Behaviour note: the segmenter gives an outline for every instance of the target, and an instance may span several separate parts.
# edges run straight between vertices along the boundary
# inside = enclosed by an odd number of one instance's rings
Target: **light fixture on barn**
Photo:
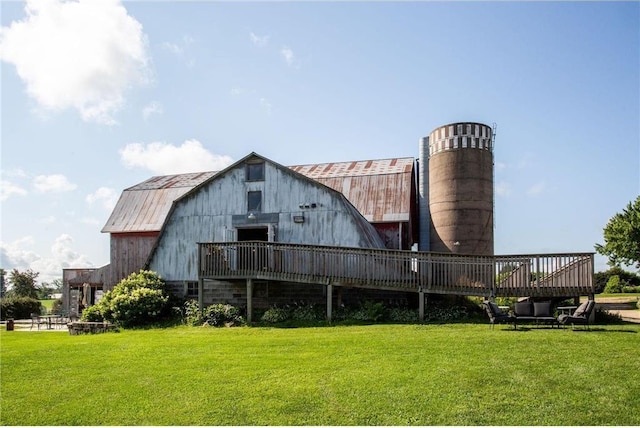
[[[254,213],[252,212],[248,214],[247,218],[251,221],[255,221],[256,219],[256,217]]]

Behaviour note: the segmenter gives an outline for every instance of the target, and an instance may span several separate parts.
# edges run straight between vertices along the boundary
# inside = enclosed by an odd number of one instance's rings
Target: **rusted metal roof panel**
[[[291,169],[308,177],[313,179],[320,178],[373,175],[396,174],[401,174],[410,173],[413,168],[414,158],[409,157],[407,158],[399,158],[376,160],[369,160],[346,162],[337,162],[331,163],[290,166]]]
[[[107,222],[101,231],[104,233],[115,233],[159,231],[162,227],[174,200],[178,199],[197,185],[214,176],[216,172],[204,172],[153,177],[139,184],[124,190]]]
[[[175,188],[180,188],[182,187],[190,189],[202,183],[216,174],[216,171],[210,171],[208,172],[190,173],[160,176],[156,176],[125,190],[151,190]]]
[[[372,160],[291,166],[289,168],[336,190],[344,195],[369,222],[407,221],[410,219],[414,158],[393,158],[395,159]],[[116,233],[160,231],[164,223],[174,201],[214,176],[218,172],[201,172],[153,177],[143,182],[124,190],[110,217],[101,231],[105,233]]]
[[[291,169],[317,181],[342,193],[362,214],[370,222],[410,221],[411,206],[414,158],[396,158],[392,159],[346,162],[311,165],[292,166]]]

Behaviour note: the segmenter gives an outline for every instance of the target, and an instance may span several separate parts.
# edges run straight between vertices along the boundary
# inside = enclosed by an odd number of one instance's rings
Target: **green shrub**
[[[137,273],[133,273],[121,281],[111,290],[106,292],[101,300],[95,305],[93,310],[99,313],[104,320],[126,327],[136,326],[148,324],[158,321],[167,314],[169,298],[164,290],[164,282],[156,272],[142,270]],[[98,316],[93,311],[86,316]],[[82,320],[87,320],[83,312]]]
[[[419,322],[419,315],[417,311],[404,308],[393,308],[388,311],[388,317],[389,321],[393,322],[402,323],[415,323]]]
[[[204,322],[204,318],[201,311],[199,307],[198,301],[194,300],[187,300],[184,305],[184,320],[185,324],[192,326],[201,326]]]
[[[325,318],[324,317],[322,311],[318,306],[310,304],[310,305],[300,303],[296,304],[290,314],[290,319],[297,321],[319,321]]]
[[[383,304],[379,302],[377,303],[369,301],[365,301],[360,308],[351,313],[351,319],[358,321],[375,322],[382,320],[385,314],[385,309]]]
[[[286,308],[279,308],[274,306],[270,308],[265,312],[261,318],[261,321],[269,323],[276,323],[285,321],[290,318],[290,311]]]
[[[122,292],[127,292],[139,288],[146,288],[163,291],[165,290],[165,283],[159,275],[153,271],[141,270],[139,272],[130,274],[128,277],[122,280],[114,287],[114,291],[117,289]]]
[[[468,311],[466,307],[462,306],[445,306],[447,307],[432,305],[434,306],[427,306],[425,309],[425,321],[430,322],[441,322],[460,321],[468,318]]]
[[[40,314],[42,310],[42,305],[37,299],[30,297],[9,297],[0,299],[0,317],[3,321],[9,318],[18,319],[30,319],[32,313]]]
[[[104,321],[104,319],[99,307],[97,305],[93,305],[83,310],[81,319],[84,321],[95,322],[100,322]]]
[[[242,325],[244,321],[240,314],[239,308],[228,304],[215,304],[207,307],[204,312],[204,321],[209,325],[218,327],[223,326]]]
[[[62,299],[57,299],[53,301],[53,302],[51,310],[51,313],[55,314],[59,314],[61,313],[63,304]]]
[[[160,290],[145,288],[140,288],[129,291],[129,293],[116,294],[112,296],[110,308],[114,323],[124,326],[133,326],[147,324],[158,319],[168,301],[168,297]]]
[[[619,275],[612,275],[607,282],[607,283],[604,290],[605,293],[622,293],[623,286],[628,285],[622,281],[621,280]]]
[[[640,286],[636,286],[632,285],[625,279],[624,279],[619,275],[612,275],[604,288],[604,292],[609,294],[616,293],[636,293],[640,292]]]
[[[599,324],[619,324],[623,322],[621,315],[607,311],[606,309],[600,308],[596,308],[594,316],[595,322]]]

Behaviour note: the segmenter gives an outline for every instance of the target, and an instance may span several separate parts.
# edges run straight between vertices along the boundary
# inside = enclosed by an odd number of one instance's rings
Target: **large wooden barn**
[[[330,319],[331,305],[372,299],[423,308],[426,293],[496,296],[549,297],[588,295],[593,293],[593,253],[494,256],[493,129],[485,124],[469,122],[444,125],[420,140],[420,158],[413,157],[304,165],[286,167],[253,152],[222,171],[156,176],[124,190],[102,232],[110,234],[110,264],[97,269],[63,269],[63,305],[73,312],[95,303],[102,293],[133,272],[148,268],[159,273],[177,296],[198,298],[200,304],[229,303],[250,308],[297,302],[326,302]]]
[[[198,242],[260,241],[344,247],[410,249],[417,239],[416,208],[414,158],[401,158],[285,167],[254,152],[221,171],[157,176],[124,190],[102,231],[110,234],[110,264],[98,269],[65,269],[63,273],[66,292],[65,304],[72,310],[78,309],[78,301],[85,305],[93,304],[102,291],[109,289],[130,273],[146,268],[156,271],[167,281],[173,293],[187,297],[198,297]],[[323,298],[325,292],[322,286],[300,286],[292,283],[256,282],[256,306],[295,301],[311,301]],[[229,281],[206,281],[202,303],[227,302],[242,305],[246,298],[244,283]],[[379,292],[375,295],[395,299],[406,299],[405,294]],[[372,291],[353,290],[354,299]],[[349,299],[349,291],[343,298]]]

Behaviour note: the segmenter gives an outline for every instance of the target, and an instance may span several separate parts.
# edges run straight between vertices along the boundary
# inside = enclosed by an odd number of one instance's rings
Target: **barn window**
[[[248,191],[248,199],[247,212],[262,212],[262,191]]]
[[[259,163],[246,163],[246,181],[264,181],[264,162]]]
[[[185,293],[187,297],[197,297],[198,295],[198,282],[196,281],[186,281],[186,287]]]

